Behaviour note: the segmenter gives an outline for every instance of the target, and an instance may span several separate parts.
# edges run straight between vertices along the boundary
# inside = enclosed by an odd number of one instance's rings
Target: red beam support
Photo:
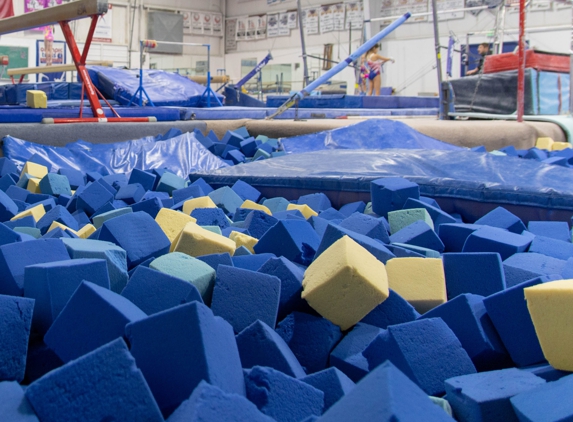
[[[92,16],[91,17],[91,22],[90,26],[84,46],[84,47],[82,54],[81,61],[84,65],[86,62],[87,58],[93,37],[100,15],[94,15]]]
[[[525,66],[526,62],[525,49],[525,0],[520,0],[519,5],[519,49],[518,58],[519,62],[518,71],[517,103],[517,122],[523,122],[525,93]]]

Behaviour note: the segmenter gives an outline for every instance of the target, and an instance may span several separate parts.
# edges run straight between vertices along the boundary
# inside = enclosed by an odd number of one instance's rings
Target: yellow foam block
[[[357,323],[373,309],[388,298],[389,292],[385,266],[364,248],[349,237],[344,236],[333,244],[316,259],[307,269],[304,276],[302,297],[321,315],[344,330],[348,329]]]
[[[44,216],[45,212],[45,210],[43,204],[40,204],[36,206],[27,210],[23,211],[11,218],[11,221],[19,219],[24,217],[31,216],[35,219],[36,223],[37,222]]]
[[[210,197],[206,196],[202,197],[194,198],[184,202],[183,207],[183,213],[189,215],[190,215],[193,210],[199,208],[216,208],[216,205]]]
[[[33,108],[47,108],[47,96],[44,91],[36,90],[26,90],[26,106]]]
[[[440,258],[394,258],[386,262],[386,269],[388,276],[388,286],[415,307],[418,312],[424,313],[447,301],[445,277],[442,261]]]
[[[24,166],[20,176],[24,175],[26,173],[35,178],[41,179],[46,175],[48,174],[48,168],[45,166],[31,162],[26,162]]]
[[[573,371],[573,333],[571,321],[573,321],[573,279],[549,282],[529,287],[524,289],[528,309],[530,314],[544,355],[548,362],[556,369],[566,371]]]
[[[249,250],[250,252],[254,254],[254,247],[259,240],[255,238],[240,232],[232,231],[228,237],[235,242],[237,248],[243,246]]]
[[[196,219],[187,214],[166,208],[162,208],[156,216],[155,220],[168,238],[170,242],[173,242],[188,222],[196,222]]]
[[[287,206],[287,210],[299,210],[307,220],[309,218],[312,216],[318,216],[318,213],[316,212],[306,204],[299,205],[297,204],[290,204]]]
[[[263,205],[262,205],[250,200],[245,200],[241,206],[238,208],[257,210],[262,211],[268,214],[268,215],[272,215],[272,213],[269,208]]]
[[[553,151],[558,150],[569,149],[573,148],[573,147],[570,143],[566,142],[554,142],[552,146],[552,149]]]
[[[77,231],[74,230],[63,224],[56,221],[54,221],[50,226],[48,229],[48,233],[49,232],[55,229],[60,228],[63,230],[68,230],[75,234],[79,236]]]
[[[75,233],[81,238],[87,239],[87,238],[97,230],[92,224],[86,224],[80,229]]]
[[[32,178],[28,180],[27,189],[29,191],[32,193],[41,193],[40,184],[39,186],[40,181],[41,180],[36,178]]]
[[[181,252],[194,257],[210,254],[221,253],[228,253],[233,256],[236,246],[234,241],[221,235],[212,232],[201,227],[193,222],[186,224],[182,231],[172,243],[170,252]]]
[[[553,139],[549,137],[539,137],[540,138],[537,138],[536,144],[535,146],[540,149],[548,150],[552,150],[552,147],[554,143]]]

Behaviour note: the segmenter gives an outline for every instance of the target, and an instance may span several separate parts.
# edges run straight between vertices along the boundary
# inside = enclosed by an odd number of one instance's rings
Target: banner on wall
[[[308,8],[302,10],[303,16],[303,26],[305,30],[306,35],[312,35],[319,34],[319,8]]]
[[[66,52],[67,50],[65,41],[53,41],[52,52],[52,65],[61,65],[66,63]],[[50,69],[46,65],[47,60],[44,42],[44,40],[36,40],[36,67],[46,67],[46,73]],[[37,82],[56,81],[65,81],[65,72],[50,73],[37,74]]]
[[[359,29],[363,28],[364,15],[363,6],[363,2],[346,2],[346,18],[345,29]]]
[[[227,19],[225,22],[225,51],[226,53],[238,50],[237,49],[236,37],[237,27],[237,18]]]
[[[429,11],[428,0],[382,0],[380,12],[380,16],[383,17],[399,16],[409,12],[413,14],[422,13],[426,13]],[[406,23],[424,22],[428,21],[428,16],[414,16],[407,20]],[[381,25],[387,25],[391,23],[392,19],[381,21]]]
[[[192,12],[191,19],[191,30],[193,33],[197,33],[201,34],[203,31],[203,14],[199,12]]]
[[[288,16],[288,28],[291,29],[297,29],[298,27],[298,12],[296,11],[288,11],[290,12],[286,12]]]
[[[333,18],[334,8],[330,5],[320,6],[319,22],[320,30],[321,35],[322,34],[334,31],[334,22]]]
[[[342,3],[338,4],[336,4],[331,6],[333,9],[333,22],[334,30],[336,31],[340,31],[345,30],[345,11],[346,13],[345,5]]]
[[[286,12],[282,12],[280,13],[279,14],[279,36],[290,36],[289,19],[289,14]]]
[[[211,15],[212,29],[212,33],[215,35],[220,35],[222,32],[222,23],[223,19],[222,18],[222,14],[218,13],[212,13]]]
[[[247,27],[247,18],[239,18],[237,19],[236,32],[236,40],[239,41],[243,41],[246,39]]]
[[[257,18],[255,17],[250,17],[246,18],[246,28],[247,26],[245,40],[252,40],[256,38],[257,24]]]
[[[103,42],[112,43],[112,37],[112,4],[108,4],[108,12],[100,17],[96,26],[93,37],[93,41],[98,42]]]
[[[267,17],[267,35],[270,39],[271,38],[279,36],[279,15],[280,14],[277,13],[273,14],[268,14]]]
[[[266,15],[262,15],[258,17],[257,21],[257,25],[256,38],[259,39],[263,39],[267,37],[267,17]]]
[[[211,13],[202,13],[202,25],[203,33],[211,34],[212,30],[212,17]]]

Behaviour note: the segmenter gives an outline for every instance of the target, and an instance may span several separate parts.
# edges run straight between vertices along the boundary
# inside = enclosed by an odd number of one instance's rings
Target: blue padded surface
[[[439,98],[434,97],[396,96],[385,95],[377,96],[328,95],[306,97],[298,103],[300,108],[325,108],[329,109],[342,108],[352,108],[359,109],[363,108],[382,109],[423,108],[438,108],[439,104]],[[279,107],[291,97],[288,96],[267,96],[267,107]]]

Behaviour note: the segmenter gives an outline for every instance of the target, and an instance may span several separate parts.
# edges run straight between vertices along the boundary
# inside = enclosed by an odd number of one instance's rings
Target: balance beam
[[[64,64],[62,65],[57,65],[41,67],[36,67],[16,68],[8,69],[7,75],[11,76],[18,75],[34,74],[47,73],[53,73],[71,71],[77,71],[75,64]],[[88,65],[113,66],[113,61],[90,61],[85,63]]]
[[[219,76],[211,76],[211,83],[228,83],[230,79],[230,77],[225,75],[226,76],[217,75]],[[195,75],[191,76],[187,76],[189,79],[197,83],[204,84],[207,82],[207,76]]]

